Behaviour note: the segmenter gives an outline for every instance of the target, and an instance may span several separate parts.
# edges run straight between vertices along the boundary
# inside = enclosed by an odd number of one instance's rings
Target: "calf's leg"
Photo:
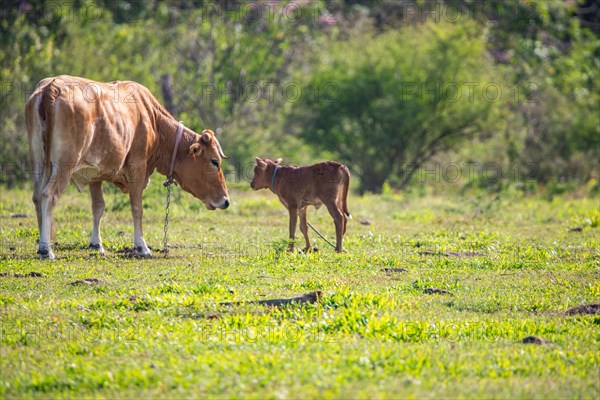
[[[305,239],[306,246],[304,250],[306,252],[310,251],[313,249],[312,248],[308,234],[307,217],[307,208],[305,207],[299,211],[300,223],[300,230],[302,233]]]
[[[337,206],[336,202],[332,202],[326,205],[328,210],[330,214],[333,218],[336,230],[336,251],[340,253],[342,252],[343,225],[343,214],[341,210]]]
[[[291,241],[290,242],[288,249],[291,253],[294,249],[294,243],[296,227],[298,215],[298,210],[296,207],[290,206],[288,208],[290,220],[289,221],[289,237]]]
[[[343,202],[341,193],[337,196],[338,198],[337,207],[342,213],[342,235],[343,237],[346,233],[346,225],[348,222],[348,218],[344,212],[344,202]]]

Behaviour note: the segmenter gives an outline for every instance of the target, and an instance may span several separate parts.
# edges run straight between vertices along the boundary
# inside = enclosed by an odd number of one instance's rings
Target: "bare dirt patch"
[[[222,302],[217,305],[224,306],[228,306],[248,304],[253,304],[266,305],[270,307],[276,307],[294,304],[305,303],[311,304],[320,302],[324,294],[318,290],[313,292],[307,293],[299,296],[288,298],[273,299],[263,300],[241,301],[237,302]]]
[[[527,344],[547,345],[551,343],[547,340],[541,337],[537,336],[526,336],[522,341],[522,343]]]
[[[33,271],[26,274],[12,273],[0,273],[0,277],[18,278],[37,277],[43,277],[42,273],[37,272]]]
[[[565,311],[565,315],[596,315],[600,314],[600,302],[592,302],[594,303],[589,303],[577,306],[569,309]]]
[[[388,274],[397,273],[407,272],[409,271],[405,268],[382,268],[381,271]]]
[[[430,249],[426,249],[418,253],[421,255],[447,256],[456,257],[468,257],[485,256],[485,254],[480,252],[470,251],[439,251]]]
[[[436,288],[427,288],[423,290],[424,295],[425,294],[451,294],[450,292],[444,289]]]
[[[81,285],[85,285],[89,286],[100,283],[104,283],[105,281],[102,280],[97,278],[86,278],[82,280],[78,280],[70,283],[68,284],[74,286]]]
[[[11,218],[28,218],[29,216],[28,214],[24,213],[13,213],[12,215],[11,213]]]

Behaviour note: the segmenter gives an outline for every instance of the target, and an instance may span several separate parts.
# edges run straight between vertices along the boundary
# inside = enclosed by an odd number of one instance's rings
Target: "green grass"
[[[154,260],[124,259],[119,251],[132,245],[132,227],[127,197],[106,186],[107,210],[102,229],[107,258],[90,255],[87,249],[91,227],[89,196],[69,187],[56,210],[58,230],[55,262],[36,260],[36,220],[28,189],[2,189],[0,206],[0,273],[18,274],[41,273],[43,277],[0,277],[0,394],[6,398],[116,397],[305,398],[388,398],[421,397],[502,398],[599,398],[599,372],[600,316],[566,316],[561,312],[579,304],[600,300],[600,254],[598,198],[555,198],[551,201],[514,195],[469,197],[351,196],[348,204],[355,218],[349,222],[345,248],[349,253],[339,255],[311,233],[321,252],[314,254],[290,254],[282,250],[287,236],[287,212],[271,193],[231,190],[232,208],[211,213],[190,196],[176,188],[169,229],[172,248],[168,260],[161,255],[165,193],[155,178],[144,196],[146,241],[154,248]],[[321,304],[271,309],[257,305],[217,306],[217,302],[292,296],[319,289],[325,293]],[[325,210],[309,211],[309,220],[329,238],[334,238],[333,223]],[[552,343],[544,346],[521,343],[527,335],[539,335]],[[102,281],[88,286],[68,284],[92,276]],[[426,288],[447,289],[447,294],[424,294]],[[383,272],[383,268],[406,268],[406,272]],[[26,218],[12,218],[16,213],[27,213]],[[297,245],[304,247],[298,231]]]

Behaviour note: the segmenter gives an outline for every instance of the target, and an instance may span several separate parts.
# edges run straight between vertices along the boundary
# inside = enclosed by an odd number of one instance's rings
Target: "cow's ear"
[[[256,164],[260,167],[262,167],[266,165],[265,161],[259,157],[257,157],[255,158]]]
[[[273,162],[277,165],[278,165],[282,162],[282,158],[278,158]]]
[[[189,155],[195,158],[199,156],[202,150],[202,148],[200,144],[198,143],[193,143],[189,148]]]
[[[210,134],[209,134],[207,130],[203,131],[201,137],[201,141],[205,144],[209,145],[211,142],[212,138]]]

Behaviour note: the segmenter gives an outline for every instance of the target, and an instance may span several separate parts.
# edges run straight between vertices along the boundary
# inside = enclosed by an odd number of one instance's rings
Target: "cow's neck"
[[[179,122],[171,116],[160,113],[156,117],[156,124],[155,128],[157,135],[157,139],[156,148],[154,152],[154,157],[152,157],[154,166],[158,172],[166,176],[169,174],[171,159],[174,150]],[[184,127],[183,129],[181,141],[176,151],[180,151],[180,149],[190,141],[190,133],[188,129]]]

